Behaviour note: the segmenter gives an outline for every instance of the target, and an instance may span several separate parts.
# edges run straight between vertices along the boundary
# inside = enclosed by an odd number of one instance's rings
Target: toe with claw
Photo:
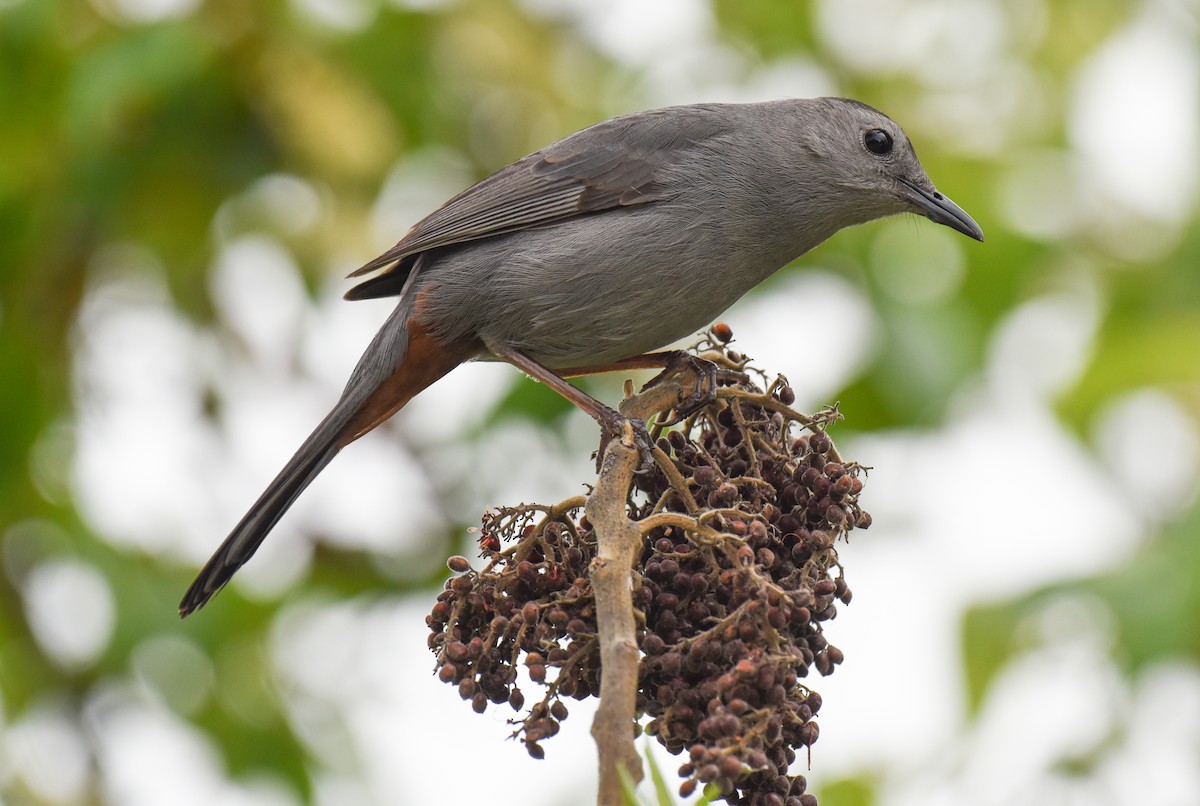
[[[666,426],[677,424],[715,400],[720,368],[713,362],[684,351],[678,351],[673,354],[662,372],[647,383],[647,387],[654,386],[672,375],[686,370],[694,376],[695,384],[690,394],[676,406],[674,416],[659,424]]]
[[[630,425],[634,444],[638,450],[642,460],[640,469],[644,469],[648,466],[653,466],[653,452],[654,444],[645,422],[640,419],[625,416],[610,408],[607,414],[600,418],[600,422],[602,433],[600,448],[597,457],[597,466],[601,462],[610,440],[615,439],[623,439],[625,434],[625,423]]]

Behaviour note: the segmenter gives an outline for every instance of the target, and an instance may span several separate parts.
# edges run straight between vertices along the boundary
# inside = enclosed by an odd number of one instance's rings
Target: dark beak
[[[905,186],[906,190],[903,195],[917,207],[921,213],[933,221],[947,226],[978,241],[984,241],[984,235],[978,224],[960,207],[935,189],[927,190],[908,179],[902,177],[898,180]]]

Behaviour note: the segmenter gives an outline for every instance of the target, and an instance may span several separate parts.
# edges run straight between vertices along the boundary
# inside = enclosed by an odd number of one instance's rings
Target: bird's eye
[[[869,151],[877,155],[885,155],[891,152],[893,145],[892,137],[886,132],[880,129],[874,129],[866,132],[864,136],[864,144]]]

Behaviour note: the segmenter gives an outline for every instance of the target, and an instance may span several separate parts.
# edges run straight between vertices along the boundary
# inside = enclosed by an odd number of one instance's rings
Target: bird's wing
[[[514,163],[459,194],[417,224],[394,247],[349,275],[360,276],[382,268],[379,274],[348,291],[346,299],[364,299],[398,294],[418,255],[429,250],[520,230],[546,226],[583,215],[662,200],[673,194],[664,170],[690,145],[713,136],[726,128],[725,120],[710,107],[683,107],[672,110],[658,110],[612,119],[583,130]]]

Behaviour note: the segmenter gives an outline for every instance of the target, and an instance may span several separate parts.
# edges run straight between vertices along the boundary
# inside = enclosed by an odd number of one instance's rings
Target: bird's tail
[[[299,496],[341,449],[342,445],[338,437],[354,413],[352,408],[347,412],[343,407],[344,399],[311,434],[231,532],[200,572],[179,604],[180,617],[185,617],[201,607],[227,583],[242,565],[249,560],[275,525]]]
[[[334,409],[321,422],[223,542],[189,588],[178,607],[182,618],[203,606],[248,561],[293,502],[344,446],[384,421],[419,392],[479,350],[475,344],[445,344],[431,337],[419,324],[410,321],[411,306],[402,302],[368,347]]]

